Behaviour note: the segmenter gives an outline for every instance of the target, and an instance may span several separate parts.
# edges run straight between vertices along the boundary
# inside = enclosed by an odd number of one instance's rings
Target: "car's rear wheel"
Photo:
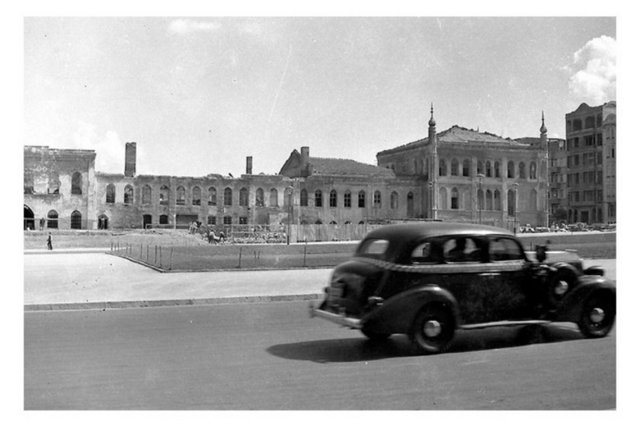
[[[414,348],[420,352],[430,354],[443,352],[449,349],[455,330],[455,322],[454,317],[450,310],[446,306],[435,304],[429,304],[419,312],[414,321],[411,333],[411,338]]]
[[[387,340],[390,336],[390,334],[388,333],[381,333],[372,331],[368,329],[361,329],[362,334],[368,338],[370,340],[374,342],[379,342]]]
[[[615,320],[616,311],[615,306],[615,298],[611,293],[597,292],[589,297],[583,304],[578,324],[579,329],[584,336],[588,338],[596,338],[606,336],[612,328]]]

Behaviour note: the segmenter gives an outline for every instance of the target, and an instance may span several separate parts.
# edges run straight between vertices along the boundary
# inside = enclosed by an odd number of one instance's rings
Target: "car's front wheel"
[[[420,352],[430,354],[443,352],[449,349],[455,330],[455,322],[454,317],[449,308],[442,305],[430,304],[425,307],[415,318],[410,336],[414,347]]]
[[[609,293],[597,292],[589,297],[583,305],[578,323],[579,329],[584,336],[590,338],[604,337],[609,333],[613,326],[616,314],[615,299],[613,295]]]

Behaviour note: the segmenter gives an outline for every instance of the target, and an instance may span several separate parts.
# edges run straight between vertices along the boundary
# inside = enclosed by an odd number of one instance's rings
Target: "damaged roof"
[[[309,163],[313,166],[313,175],[360,175],[388,177],[394,177],[395,175],[393,171],[389,169],[373,165],[358,162],[353,160],[347,159],[309,157]]]

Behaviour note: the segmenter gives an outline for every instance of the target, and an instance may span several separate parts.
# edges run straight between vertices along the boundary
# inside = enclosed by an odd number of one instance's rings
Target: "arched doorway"
[[[31,209],[30,207],[25,204],[24,206],[23,223],[23,229],[25,230],[29,229],[30,230],[34,230],[35,228],[35,224],[34,213]]]
[[[103,230],[104,230],[108,229],[109,221],[108,217],[104,214],[101,214],[98,218],[98,229]]]

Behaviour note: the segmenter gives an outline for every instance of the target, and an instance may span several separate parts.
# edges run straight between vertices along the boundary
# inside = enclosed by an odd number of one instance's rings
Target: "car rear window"
[[[357,255],[371,257],[380,258],[384,258],[384,255],[389,246],[389,241],[384,239],[372,239],[368,240],[364,240],[360,245],[356,253]]]

